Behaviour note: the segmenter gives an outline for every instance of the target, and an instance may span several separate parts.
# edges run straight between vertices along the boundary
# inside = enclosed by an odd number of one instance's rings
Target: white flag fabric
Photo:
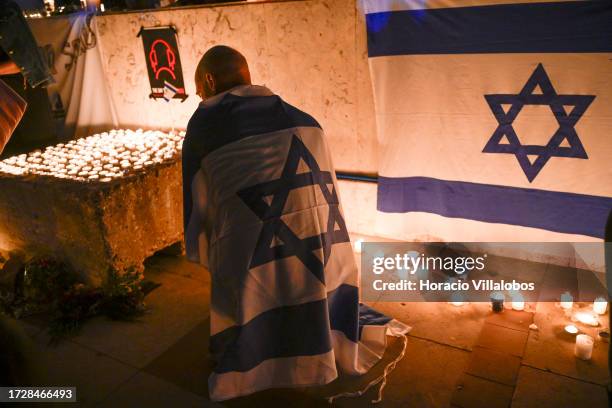
[[[183,146],[183,170],[185,233],[188,259],[207,265],[211,273],[211,331],[210,350],[216,365],[208,383],[212,400],[224,400],[269,388],[328,384],[337,377],[339,369],[348,374],[363,374],[382,357],[385,347],[387,330],[406,331],[406,327],[359,304],[358,272],[337,192],[335,174],[322,129],[312,117],[290,105],[264,87],[241,86],[207,100],[201,104],[190,120]]]
[[[612,74],[612,3],[608,1],[457,1],[373,0],[363,2],[367,26],[369,64],[373,83],[380,147],[378,198],[379,222],[401,234],[405,231],[442,240],[474,241],[595,240],[603,238],[605,222],[612,207]]]
[[[78,138],[119,126],[117,116],[105,75],[97,25],[96,16],[83,11],[53,18],[29,19],[29,25],[40,47],[45,50],[56,83],[47,88],[53,111],[58,123],[58,137],[65,139]]]

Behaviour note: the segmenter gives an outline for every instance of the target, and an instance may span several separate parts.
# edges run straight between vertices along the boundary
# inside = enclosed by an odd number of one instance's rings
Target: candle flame
[[[180,155],[185,132],[170,132],[134,130],[115,129],[110,131],[71,141],[67,143],[61,143],[28,153],[15,156],[0,161],[0,175],[24,176],[31,174],[87,182],[101,182],[105,183],[129,175],[144,171],[146,167],[174,160]]]

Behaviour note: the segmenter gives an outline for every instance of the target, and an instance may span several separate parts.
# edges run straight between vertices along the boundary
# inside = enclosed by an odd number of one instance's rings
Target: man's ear
[[[204,99],[204,91],[202,81],[198,78],[196,78],[195,83],[196,91],[196,95],[197,95],[202,99]]]
[[[204,79],[209,90],[211,90],[213,95],[216,94],[216,84],[214,78],[210,73],[206,73]]]

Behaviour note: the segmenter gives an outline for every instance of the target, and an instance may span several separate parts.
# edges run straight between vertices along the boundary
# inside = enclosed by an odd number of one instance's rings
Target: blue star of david
[[[243,201],[263,222],[262,228],[256,244],[249,268],[253,268],[269,262],[293,256],[297,257],[310,271],[318,279],[324,284],[324,268],[330,257],[333,243],[350,242],[344,219],[340,213],[339,202],[331,173],[327,171],[321,171],[314,157],[301,140],[293,134],[286,162],[279,179],[265,182],[245,188],[237,193]],[[318,185],[329,208],[327,230],[318,235],[300,239],[281,217],[290,192],[299,188]],[[300,159],[306,164],[310,171],[297,173]],[[312,252],[323,248],[323,262]],[[281,242],[273,246],[275,236]],[[265,197],[272,197],[271,201],[266,201]]]
[[[488,104],[499,124],[484,148],[482,152],[514,154],[529,182],[533,181],[551,157],[559,157],[589,159],[574,127],[596,96],[590,95],[563,95],[557,94],[542,64],[538,65],[522,89],[518,94],[498,94],[484,95]],[[512,125],[524,105],[548,105],[557,120],[559,126],[545,146],[535,145],[522,145]],[[502,105],[511,105],[507,112],[503,110]],[[534,93],[538,86],[543,93]],[[564,107],[573,107],[568,114]],[[530,161],[528,156],[535,156],[534,160]],[[507,143],[501,143],[505,136]],[[560,145],[567,140],[567,146]]]

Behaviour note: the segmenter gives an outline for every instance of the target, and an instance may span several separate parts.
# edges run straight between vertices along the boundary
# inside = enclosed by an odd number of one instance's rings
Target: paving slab
[[[111,392],[138,372],[135,368],[122,363],[113,358],[70,341],[63,341],[57,344],[50,344],[50,339],[46,333],[41,333],[34,338],[39,358],[38,365],[42,375],[36,385],[45,386],[76,386],[77,400],[81,406],[89,406],[102,400]]]
[[[208,379],[213,367],[208,350],[210,335],[210,320],[209,318],[200,323],[145,367],[143,371],[163,379],[191,392],[208,398]]]
[[[139,372],[100,403],[96,406],[117,408],[148,407],[152,408],[159,407],[176,407],[187,408],[191,407],[196,408],[216,407],[220,406],[202,397],[192,393],[144,372]]]
[[[511,329],[529,332],[529,327],[533,322],[533,313],[525,311],[518,311],[510,309],[506,309],[499,313],[491,313],[486,319],[486,323],[493,324]]]
[[[513,355],[519,357],[523,356],[528,336],[528,333],[523,331],[511,329],[493,324],[484,324],[481,332],[476,344],[481,347],[499,352]]]
[[[479,377],[511,386],[515,385],[521,362],[521,358],[516,356],[487,349],[480,347],[475,347],[472,354],[466,373]]]
[[[501,384],[467,374],[464,374],[457,384],[457,388],[452,399],[452,405],[457,407],[466,408],[508,408],[512,399],[514,389],[513,387]]]
[[[466,366],[469,359],[470,353],[459,349],[408,336],[408,342],[405,356],[398,364],[395,370],[389,375],[382,402],[376,406],[387,407],[421,407],[425,408],[442,407],[449,405],[455,385]],[[350,379],[342,378],[329,385],[325,391],[324,396],[333,395],[337,393],[357,390],[381,374],[384,367],[399,350],[401,345],[399,340],[393,339],[383,361],[373,368],[368,374],[364,375],[359,384],[350,383]],[[372,407],[371,401],[377,397],[378,385],[359,398],[340,398],[334,402],[337,406],[350,408],[357,407]]]
[[[520,370],[512,404],[512,408],[576,408],[580,407],[597,408],[605,408],[609,406],[605,387],[581,381],[530,367],[523,366]]]
[[[449,405],[457,382],[468,363],[470,356],[469,352],[415,338],[409,336],[406,355],[389,378],[387,387],[385,391],[385,400],[399,407],[444,407]]]
[[[80,333],[74,337],[73,341],[106,354],[137,368],[144,367],[208,317],[210,308],[210,286],[205,277],[209,273],[203,268],[198,268],[199,278],[195,279],[182,276],[178,273],[172,273],[168,270],[184,267],[183,261],[178,257],[174,265],[158,269],[150,268],[145,271],[145,278],[162,285],[148,295],[145,299],[149,311],[135,322],[112,321],[103,317],[97,318],[87,322]]]
[[[470,351],[476,342],[486,317],[492,313],[489,304],[483,302],[467,303],[462,306],[454,306],[445,302],[377,302],[368,304],[377,310],[413,327],[410,333],[411,336],[430,340]]]

